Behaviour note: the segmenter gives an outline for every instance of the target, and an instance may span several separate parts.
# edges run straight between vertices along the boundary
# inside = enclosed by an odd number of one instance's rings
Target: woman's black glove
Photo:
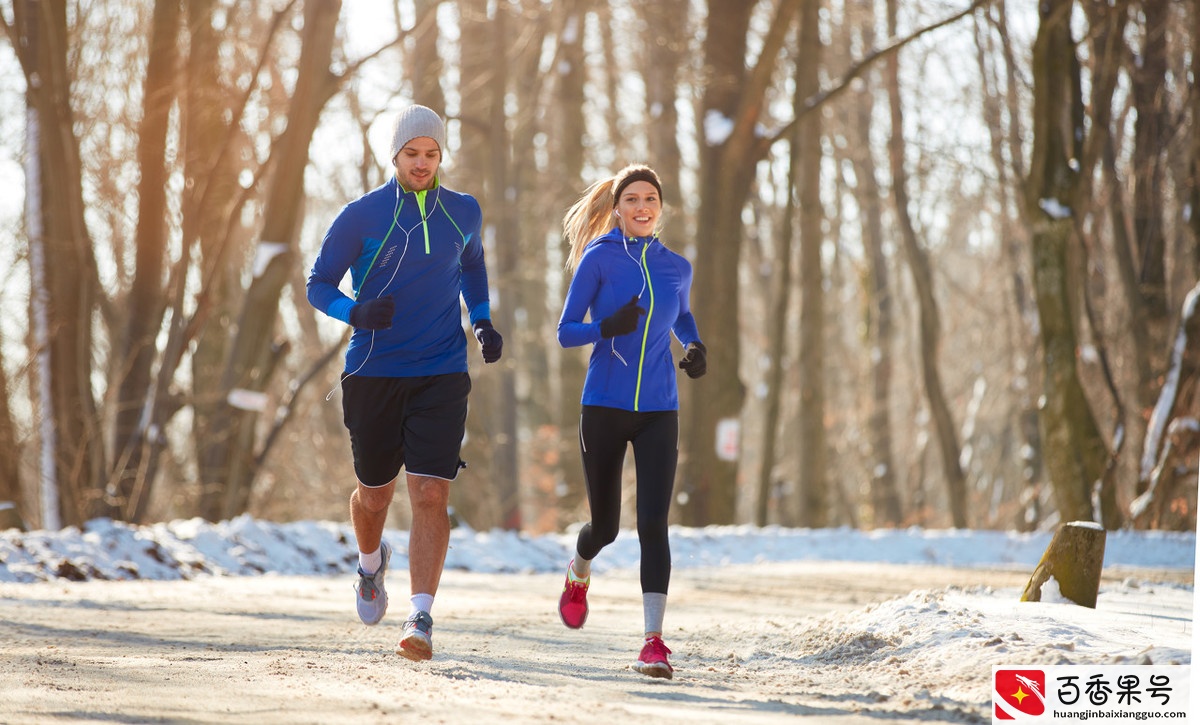
[[[702,342],[697,341],[688,344],[686,348],[686,354],[679,364],[680,369],[684,370],[690,378],[694,379],[703,376],[706,372],[706,348]]]
[[[390,328],[395,310],[395,301],[391,296],[387,296],[357,303],[350,308],[349,321],[352,327],[371,330],[380,330]]]
[[[600,330],[602,337],[606,339],[631,333],[637,329],[640,315],[645,314],[645,310],[637,305],[639,296],[635,295],[624,305],[612,314],[601,321]]]
[[[501,334],[494,329],[489,319],[481,319],[473,324],[474,335],[481,346],[482,357],[485,363],[493,363],[501,359],[503,340]]]

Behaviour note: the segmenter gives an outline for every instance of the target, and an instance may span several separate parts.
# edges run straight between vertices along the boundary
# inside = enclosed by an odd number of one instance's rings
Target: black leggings
[[[637,530],[641,549],[641,586],[644,593],[667,593],[670,578],[671,562],[668,534],[668,517],[678,457],[678,411],[633,412],[609,407],[583,406],[580,424],[580,441],[591,519],[580,531],[577,542],[578,554],[588,560],[594,559],[601,549],[615,540],[620,529],[621,479],[627,444],[632,443],[635,461]]]

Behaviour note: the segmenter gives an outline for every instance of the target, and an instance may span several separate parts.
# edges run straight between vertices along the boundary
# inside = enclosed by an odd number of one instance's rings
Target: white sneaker
[[[431,633],[433,622],[431,615],[427,612],[419,611],[410,616],[404,625],[404,634],[396,649],[397,653],[406,658],[415,661],[432,659],[432,652]]]
[[[387,610],[388,600],[386,591],[384,587],[384,577],[387,569],[391,551],[386,542],[381,542],[381,549],[382,561],[379,568],[374,574],[366,575],[359,566],[357,571],[359,578],[355,584],[357,612],[362,622],[367,625],[375,625],[382,619]]]

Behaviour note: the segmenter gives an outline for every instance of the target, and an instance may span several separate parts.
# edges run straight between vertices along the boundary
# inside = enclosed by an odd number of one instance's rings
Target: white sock
[[[367,553],[359,552],[359,567],[363,572],[369,576],[377,572],[382,565],[382,546],[371,553]]]
[[[434,595],[425,593],[419,593],[410,596],[411,606],[410,615],[423,611],[427,613],[431,613],[434,601]]]
[[[667,594],[663,593],[643,593],[643,600],[645,627],[645,632],[662,632],[667,598]]]
[[[591,564],[591,560],[585,559],[577,554],[572,564],[569,568],[573,578],[578,581],[582,582],[587,580],[590,576]]]

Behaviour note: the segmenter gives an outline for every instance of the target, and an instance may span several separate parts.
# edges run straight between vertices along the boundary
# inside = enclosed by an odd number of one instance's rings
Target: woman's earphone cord
[[[625,223],[618,210],[614,209],[613,214],[617,217],[621,231],[622,240],[625,253],[638,268],[640,274],[643,280],[643,284],[641,289],[638,294],[639,298],[645,291],[648,285],[648,281],[640,263],[629,253],[628,246],[629,237],[626,233]],[[628,368],[628,363],[623,357],[615,348],[615,337],[610,340],[610,353],[614,356],[624,365]],[[647,243],[648,244],[657,238],[657,234],[654,234]]]

